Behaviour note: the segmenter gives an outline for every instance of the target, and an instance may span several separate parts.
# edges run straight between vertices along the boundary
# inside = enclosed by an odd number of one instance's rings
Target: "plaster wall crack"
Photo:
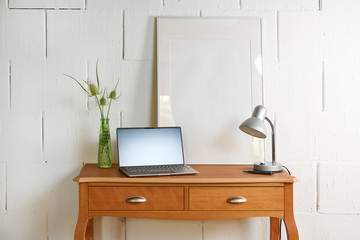
[[[12,64],[10,59],[8,62],[8,107],[11,112],[12,109]]]
[[[44,125],[45,121],[45,117],[44,112],[43,110],[41,113],[41,149],[43,160],[46,164],[47,162],[47,160],[45,160],[44,152],[45,148],[45,123]]]
[[[322,107],[322,112],[325,112],[326,104],[325,105],[326,100],[325,89],[325,65],[323,60],[322,62],[322,90],[321,94],[322,98],[321,97],[322,104],[321,109]]]
[[[205,236],[204,232],[205,234],[204,225],[204,220],[201,220],[201,226],[202,236],[202,240],[204,240],[205,239],[204,234]]]
[[[122,127],[123,125],[122,117],[124,116],[122,116],[123,114],[122,110],[119,114],[119,126]]]
[[[122,10],[122,59],[125,60],[125,12],[126,11]]]
[[[316,187],[315,185],[316,191],[316,212],[319,213],[320,209],[320,193],[319,195],[320,186],[319,179],[320,181],[319,175],[320,177],[320,163],[318,162],[316,166]]]
[[[44,39],[45,37],[44,42],[45,42],[44,45],[45,45],[44,48],[45,59],[47,59],[48,53],[48,23],[47,10],[45,10],[44,13]]]
[[[5,204],[4,209],[5,207],[5,212],[7,212],[8,206],[8,193],[7,195],[8,191],[8,166],[6,162],[5,165],[5,196],[3,197],[5,197],[4,201],[5,199]]]
[[[277,57],[277,61],[280,62],[280,52],[279,47],[280,49],[279,31],[279,11],[277,11],[276,14],[276,29],[277,27],[276,34],[276,43],[277,47],[276,45]]]
[[[90,84],[89,79],[89,63],[90,62],[86,61],[86,67],[85,65],[86,70],[85,75],[85,81],[89,84]],[[90,111],[90,100],[88,95],[86,94],[85,100],[86,102],[85,101],[86,107],[86,111]]]
[[[47,212],[45,217],[46,225],[46,232],[47,240],[49,240],[49,219],[48,214]]]

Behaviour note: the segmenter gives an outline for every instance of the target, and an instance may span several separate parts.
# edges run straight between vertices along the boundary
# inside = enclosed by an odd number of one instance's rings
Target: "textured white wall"
[[[100,59],[100,75],[105,84],[113,84],[119,79],[123,97],[113,106],[110,118],[113,131],[119,126],[139,126],[156,125],[156,95],[155,16],[260,16],[264,22],[264,70],[265,102],[277,128],[277,158],[301,180],[295,186],[295,214],[301,239],[312,240],[358,239],[357,229],[360,224],[360,164],[358,154],[360,135],[359,119],[360,115],[360,59],[359,1],[353,0],[162,0],[47,0],[0,0],[0,239],[11,240],[72,239],[77,218],[78,204],[77,184],[72,181],[84,162],[95,162],[99,122],[98,110],[72,81],[61,74],[67,73],[80,78],[94,80],[95,60]],[[170,221],[112,218],[108,217],[95,220],[95,234],[98,239],[116,239],[123,240],[160,239],[199,240],[268,239],[269,224],[266,218],[213,221]]]

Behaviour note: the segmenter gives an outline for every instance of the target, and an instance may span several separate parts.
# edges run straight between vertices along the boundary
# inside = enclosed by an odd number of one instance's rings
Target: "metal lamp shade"
[[[254,117],[250,117],[241,124],[239,128],[244,132],[252,136],[260,138],[266,138],[266,129],[264,123],[264,121],[258,118]]]
[[[266,130],[265,126],[264,121],[266,114],[266,109],[264,106],[260,105],[256,106],[251,117],[246,120],[241,124],[239,128],[244,132],[252,136],[260,138],[266,138]]]

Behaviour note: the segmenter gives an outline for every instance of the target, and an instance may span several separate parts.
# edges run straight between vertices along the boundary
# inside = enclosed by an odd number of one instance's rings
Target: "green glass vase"
[[[109,124],[109,119],[101,119],[100,132],[99,136],[98,155],[98,167],[101,168],[111,168],[112,166],[112,155],[111,140]]]

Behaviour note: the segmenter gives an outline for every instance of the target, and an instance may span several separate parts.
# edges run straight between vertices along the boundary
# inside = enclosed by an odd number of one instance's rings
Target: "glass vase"
[[[112,166],[112,155],[111,140],[109,124],[109,119],[101,119],[100,132],[99,136],[98,155],[98,167],[101,168],[111,168]]]

